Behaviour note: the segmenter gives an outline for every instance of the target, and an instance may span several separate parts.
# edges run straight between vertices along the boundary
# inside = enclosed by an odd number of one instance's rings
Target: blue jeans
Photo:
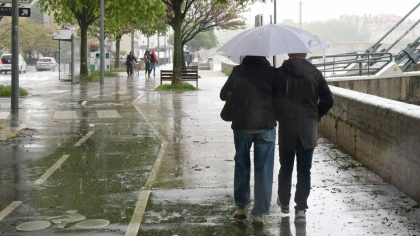
[[[272,189],[275,142],[275,128],[258,133],[249,133],[242,131],[234,130],[234,138],[236,154],[235,155],[234,191],[234,196],[235,204],[239,207],[244,207],[250,203],[250,149],[253,143],[254,145],[254,204],[252,214],[257,215],[264,215],[269,213],[269,208],[271,203]]]
[[[280,170],[278,176],[278,194],[281,205],[289,205],[291,196],[292,176],[294,164],[295,154],[297,158],[297,182],[295,196],[294,200],[296,204],[295,209],[300,210],[304,210],[308,208],[307,201],[310,193],[311,183],[311,171],[312,161],[314,149],[304,150],[304,148],[300,142],[295,150],[293,150],[279,147],[280,163]]]

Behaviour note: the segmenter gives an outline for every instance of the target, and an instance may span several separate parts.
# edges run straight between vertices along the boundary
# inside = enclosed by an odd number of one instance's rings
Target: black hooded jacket
[[[234,67],[230,76],[220,92],[220,96],[221,100],[225,101],[229,95],[227,94],[231,93],[233,105],[235,111],[233,116],[232,125],[232,129],[237,130],[264,130],[274,128],[276,125],[274,106],[273,90],[275,74],[275,70],[269,63],[265,57],[251,56],[246,56],[240,65]]]
[[[304,150],[312,149],[316,147],[317,143],[317,121],[333,106],[333,97],[326,81],[321,73],[317,68],[304,58],[293,58],[285,61],[278,71],[277,77],[275,81],[275,99],[276,115],[279,122],[279,129],[278,131],[280,148],[295,150],[300,142],[303,146]]]
[[[299,58],[295,58],[284,61],[283,65],[278,70],[278,76],[275,84],[276,90],[276,104],[277,118],[283,117],[314,118],[319,119],[333,106],[333,98],[327,83],[322,74],[318,69],[305,59]]]

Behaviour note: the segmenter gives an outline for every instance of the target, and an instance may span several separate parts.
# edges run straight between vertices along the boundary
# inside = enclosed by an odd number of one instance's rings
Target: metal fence
[[[319,56],[315,56],[308,59],[314,64],[319,70],[323,72],[324,76],[332,77],[337,76],[367,75],[374,74],[382,69],[386,65],[390,62],[394,60],[394,58],[392,54],[388,52],[368,53],[361,53],[354,52],[350,53]]]

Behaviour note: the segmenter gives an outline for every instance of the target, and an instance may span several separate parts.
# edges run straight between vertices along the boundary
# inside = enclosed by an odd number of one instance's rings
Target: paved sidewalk
[[[418,204],[333,146],[326,140],[321,137],[314,156],[312,189],[306,225],[295,226],[293,217],[282,219],[278,208],[275,203],[278,182],[275,179],[271,211],[263,229],[253,229],[250,218],[239,225],[232,218],[233,208],[233,191],[234,149],[232,131],[229,123],[222,121],[218,116],[223,104],[219,99],[219,90],[227,78],[218,72],[199,71],[202,78],[199,82],[200,90],[185,93],[147,91],[144,97],[137,103],[164,139],[169,142],[141,226],[140,235],[420,235],[420,211]],[[275,174],[278,173],[278,151],[276,151]]]
[[[104,89],[94,82],[86,86],[52,83],[42,87],[35,87],[33,96],[23,100],[21,116],[27,128],[18,142],[14,141],[5,144],[0,152],[11,154],[0,165],[0,197],[0,212],[10,201],[23,200],[22,206],[0,222],[0,235],[27,235],[14,229],[16,225],[30,219],[39,219],[76,209],[89,218],[106,218],[112,223],[102,230],[90,231],[77,229],[73,226],[62,228],[54,224],[48,231],[42,230],[32,235],[125,235],[139,199],[145,200],[145,212],[139,215],[141,222],[138,235],[352,235],[420,235],[420,210],[418,204],[322,138],[314,156],[312,189],[306,225],[294,225],[293,212],[290,218],[282,218],[275,203],[278,181],[274,181],[271,211],[263,228],[254,228],[249,219],[239,223],[233,220],[233,186],[234,154],[233,137],[230,124],[221,120],[219,114],[223,104],[219,99],[219,92],[227,77],[219,72],[200,70],[199,90],[187,92],[155,91],[154,87],[160,84],[158,78],[129,80],[125,77],[107,79]],[[67,163],[42,186],[34,187],[31,183],[51,164],[67,151],[71,154]],[[4,171],[2,165],[16,167],[17,160],[23,162],[17,166],[21,175],[16,180],[13,172]],[[72,145],[85,137],[89,140],[79,148]],[[276,150],[275,177],[279,169],[278,154]],[[90,137],[85,135],[93,126],[96,132]],[[68,120],[57,120],[61,116],[69,116]],[[10,120],[2,120],[4,125],[10,124]],[[151,193],[144,198],[140,197],[144,193]],[[4,104],[0,111],[6,111]],[[74,113],[63,113],[70,110]]]

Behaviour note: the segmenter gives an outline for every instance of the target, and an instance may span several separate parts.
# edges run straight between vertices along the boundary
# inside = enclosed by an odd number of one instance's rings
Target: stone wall
[[[331,85],[343,88],[347,88],[352,90],[370,94],[394,100],[407,102],[412,103],[420,103],[420,76],[418,73],[414,76],[409,76],[410,72],[405,75],[398,77],[387,78],[363,77],[355,79],[357,77],[341,78],[334,78],[328,79],[328,83]]]
[[[230,75],[234,66],[236,66],[236,64],[230,64],[223,62],[221,64],[222,69],[221,70],[224,74],[228,76],[229,75]]]
[[[420,189],[419,185],[420,175],[420,107],[367,94],[331,86],[331,89],[335,97],[335,102],[334,106],[331,110],[322,120],[319,125],[319,132],[354,158],[360,161],[379,175],[413,198],[420,203]]]

